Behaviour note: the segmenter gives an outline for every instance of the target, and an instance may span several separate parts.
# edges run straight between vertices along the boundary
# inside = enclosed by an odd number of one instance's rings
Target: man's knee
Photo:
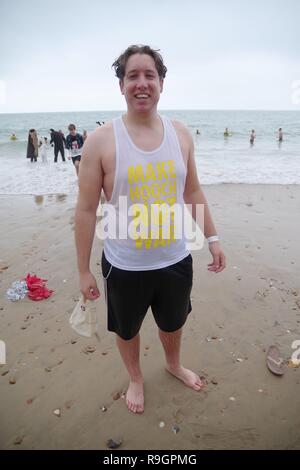
[[[136,333],[130,334],[130,333],[120,336],[120,334],[116,333],[115,332],[117,341],[119,341],[125,344],[129,344],[135,341],[139,336],[139,331]]]
[[[168,336],[169,334],[169,336],[177,334],[180,334],[182,330],[183,326],[181,326],[171,331],[162,330],[158,325],[158,331],[160,335],[164,335]]]

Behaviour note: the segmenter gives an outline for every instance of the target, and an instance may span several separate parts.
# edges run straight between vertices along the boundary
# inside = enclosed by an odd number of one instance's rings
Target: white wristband
[[[207,240],[208,244],[218,241],[219,241],[219,237],[217,236],[209,236],[211,237],[207,237]]]

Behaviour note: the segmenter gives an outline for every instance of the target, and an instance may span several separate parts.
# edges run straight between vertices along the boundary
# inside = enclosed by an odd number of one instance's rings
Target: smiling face
[[[127,62],[124,77],[120,82],[120,88],[122,93],[125,97],[128,106],[128,110],[140,113],[150,113],[151,111],[155,111],[163,88],[163,79],[160,79],[153,58],[147,54],[141,54],[137,53],[130,56]]]
[[[69,125],[68,129],[70,134],[73,136],[77,135],[76,134],[76,127],[73,125]]]

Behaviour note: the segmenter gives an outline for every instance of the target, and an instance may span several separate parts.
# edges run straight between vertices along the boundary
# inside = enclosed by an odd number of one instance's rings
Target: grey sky
[[[160,49],[168,69],[160,105],[160,109],[300,109],[300,105],[292,102],[292,82],[300,79],[299,45],[300,41],[300,2],[296,0],[252,0],[209,0],[118,0],[51,0],[0,0],[0,96],[0,112],[26,112],[124,109],[124,101],[118,90],[118,83],[111,69],[112,61],[131,43],[149,44]]]

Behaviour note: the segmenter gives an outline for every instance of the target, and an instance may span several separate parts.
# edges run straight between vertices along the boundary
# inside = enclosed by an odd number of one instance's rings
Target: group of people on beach
[[[61,129],[56,132],[52,127],[50,130],[50,143],[48,137],[44,137],[40,141],[34,128],[29,130],[27,148],[27,158],[30,158],[30,162],[36,162],[39,155],[43,163],[47,163],[47,155],[50,147],[54,147],[54,162],[57,162],[59,152],[61,155],[62,161],[65,161],[65,149],[69,149],[69,155],[68,159],[72,159],[77,175],[79,170],[79,165],[81,158],[81,149],[87,137],[87,131],[83,129],[83,134],[77,133],[75,124],[69,124],[68,128],[69,133],[66,139]],[[256,133],[254,129],[252,129],[250,135],[250,145],[253,145],[256,138]],[[283,140],[283,132],[281,126],[277,133],[277,139],[280,144]],[[224,131],[224,137],[226,138],[233,135],[227,126]],[[12,134],[9,140],[17,140],[16,134]],[[105,121],[95,121],[100,126],[104,125]],[[196,129],[196,134],[201,135],[200,129]]]
[[[35,129],[30,129],[28,134],[27,151],[26,157],[30,159],[31,162],[36,162],[39,155],[43,163],[47,163],[47,155],[50,147],[54,147],[54,163],[57,163],[59,152],[64,163],[65,161],[65,148],[69,151],[68,159],[72,159],[76,172],[78,177],[79,165],[81,158],[81,150],[88,134],[84,129],[82,134],[77,132],[75,124],[70,123],[68,127],[69,133],[66,138],[61,129],[57,131],[52,128],[49,130],[50,134],[50,143],[48,137],[43,137],[43,139],[39,139]],[[103,126],[106,123],[103,121],[95,121],[99,126]],[[12,134],[9,140],[17,140],[16,134]]]
[[[48,137],[43,137],[43,139],[39,139],[35,129],[29,129],[27,148],[27,158],[30,158],[30,162],[36,162],[39,155],[43,163],[47,163],[47,154],[50,147],[54,147],[54,161],[56,164],[59,152],[63,161],[66,162],[65,155],[65,148],[69,151],[68,159],[72,159],[77,175],[79,170],[79,165],[81,158],[81,151],[83,144],[87,137],[87,131],[84,129],[83,134],[77,133],[75,124],[69,124],[68,129],[69,133],[66,138],[61,130],[56,131],[52,127],[50,130],[50,143]]]

